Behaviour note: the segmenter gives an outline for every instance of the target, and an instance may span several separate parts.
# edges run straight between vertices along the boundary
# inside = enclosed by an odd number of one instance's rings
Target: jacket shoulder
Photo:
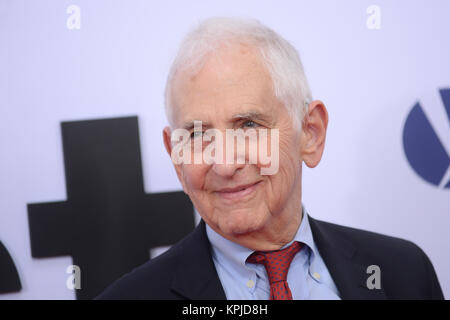
[[[160,255],[135,268],[111,284],[98,296],[94,299],[103,300],[125,300],[130,299],[134,300],[143,299],[182,299],[170,290],[174,273],[180,267],[180,256],[183,251],[192,241],[193,231],[190,234]]]
[[[396,237],[322,221],[315,220],[316,225],[327,234],[333,234],[342,238],[353,245],[355,250],[355,259],[361,264],[367,266],[372,265],[376,265],[380,267],[381,275],[381,281],[387,294],[390,294],[390,298],[404,298],[415,297],[423,299],[443,299],[443,294],[433,266],[429,258],[423,250],[416,244],[412,241]]]
[[[416,254],[420,251],[423,252],[422,249],[413,242],[402,238],[390,236],[383,234],[351,227],[336,224],[318,220],[314,221],[324,230],[328,233],[334,233],[350,241],[359,249],[371,248],[373,249],[386,250],[386,253],[393,251],[407,252],[409,254]]]

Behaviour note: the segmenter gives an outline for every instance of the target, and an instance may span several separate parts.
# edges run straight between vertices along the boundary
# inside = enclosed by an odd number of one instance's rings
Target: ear
[[[170,157],[172,152],[171,134],[171,130],[169,126],[166,126],[163,130],[163,140],[165,148]]]
[[[315,100],[309,104],[308,111],[303,121],[302,130],[301,156],[306,165],[311,168],[317,166],[321,159],[324,150],[327,126],[328,124],[328,114],[323,102],[319,100]]]
[[[172,162],[172,149],[171,134],[171,130],[169,126],[166,126],[163,130],[163,140],[165,148]],[[182,174],[181,165],[174,164],[174,166],[177,176],[179,180],[182,185],[184,191],[186,194],[186,187],[185,189],[184,179],[182,178]]]

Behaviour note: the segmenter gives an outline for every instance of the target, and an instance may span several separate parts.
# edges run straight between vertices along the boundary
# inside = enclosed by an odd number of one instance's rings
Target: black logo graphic
[[[119,118],[61,123],[62,130],[67,196],[67,201],[33,204],[28,204],[28,210],[32,256],[38,258],[69,255],[73,257],[73,264],[79,266],[81,271],[81,289],[76,291],[77,299],[90,299],[96,296],[108,285],[125,273],[148,260],[150,248],[174,244],[194,228],[194,211],[190,199],[182,192],[146,194],[143,187],[138,121],[137,117]]]
[[[13,261],[9,254],[7,250],[3,245],[0,241],[0,294],[21,291],[21,284],[19,276]]]

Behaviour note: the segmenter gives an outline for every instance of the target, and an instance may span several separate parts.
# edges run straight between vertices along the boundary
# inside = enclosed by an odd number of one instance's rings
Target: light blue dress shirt
[[[213,260],[226,296],[230,300],[244,299],[253,300],[267,300],[270,296],[270,285],[266,271],[262,264],[245,263],[248,256],[254,252],[223,237],[206,225],[207,235],[211,243]],[[282,248],[291,245],[295,240],[305,244],[300,252],[296,254],[291,263],[287,277],[289,287],[295,300],[340,300],[339,293],[324,262],[315,245],[304,205],[303,207],[303,217],[299,228],[293,240]]]

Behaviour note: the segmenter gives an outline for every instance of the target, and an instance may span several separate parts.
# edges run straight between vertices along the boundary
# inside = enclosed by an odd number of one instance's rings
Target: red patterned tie
[[[269,279],[271,292],[270,297],[271,300],[292,300],[292,295],[286,280],[289,267],[293,258],[302,248],[302,244],[298,242],[295,242],[285,249],[265,252],[260,251],[256,251],[247,258],[248,263],[263,264],[267,272]]]

